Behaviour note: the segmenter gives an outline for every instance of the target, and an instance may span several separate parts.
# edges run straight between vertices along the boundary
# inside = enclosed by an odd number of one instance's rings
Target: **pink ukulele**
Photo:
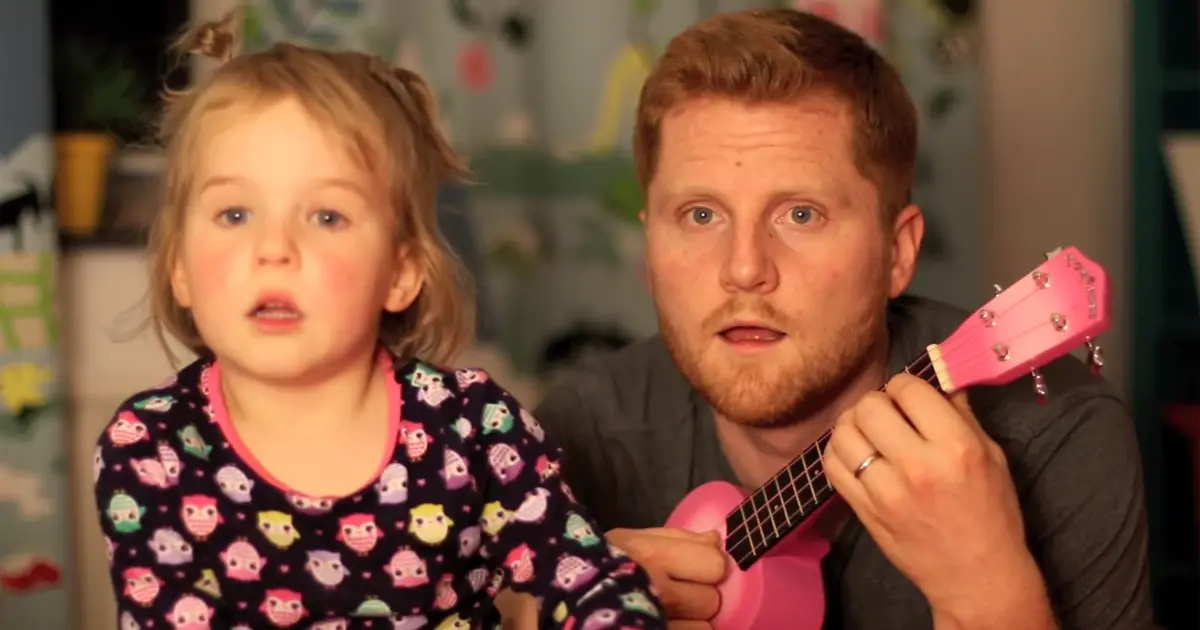
[[[734,562],[720,587],[721,609],[711,622],[716,630],[820,630],[826,612],[821,566],[830,544],[812,529],[813,517],[836,495],[824,476],[822,456],[831,434],[827,432],[778,474],[748,496],[736,486],[725,482],[709,482],[694,490],[676,507],[666,525],[698,532],[717,530],[724,536],[724,550]],[[1049,253],[1045,263],[1005,291],[996,286],[997,295],[941,343],[933,345],[905,371],[923,378],[947,394],[972,385],[1003,385],[1030,374],[1039,400],[1047,394],[1044,382],[1037,368],[1062,356],[1081,343],[1086,343],[1089,362],[1097,373],[1102,365],[1100,350],[1092,340],[1108,328],[1108,285],[1106,272],[1072,246]]]

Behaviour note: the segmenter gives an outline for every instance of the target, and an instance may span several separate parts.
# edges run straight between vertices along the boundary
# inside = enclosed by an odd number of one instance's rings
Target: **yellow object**
[[[109,161],[113,146],[112,138],[107,133],[57,133],[55,140],[57,165],[55,200],[55,211],[58,225],[62,231],[77,236],[87,236],[95,233],[105,201]]]
[[[0,369],[0,393],[9,412],[15,413],[26,407],[37,407],[45,405],[47,401],[44,385],[52,379],[52,373],[47,369],[31,362],[9,364]]]
[[[594,151],[604,151],[613,149],[618,142],[621,117],[626,107],[635,108],[643,84],[651,70],[650,53],[644,47],[630,43],[623,47],[606,72],[601,106],[596,123],[593,128],[589,147]]]

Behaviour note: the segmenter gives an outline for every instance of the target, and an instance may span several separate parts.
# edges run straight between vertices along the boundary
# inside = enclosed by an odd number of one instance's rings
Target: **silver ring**
[[[854,471],[854,476],[856,479],[860,477],[867,468],[882,456],[877,450],[865,458]]]

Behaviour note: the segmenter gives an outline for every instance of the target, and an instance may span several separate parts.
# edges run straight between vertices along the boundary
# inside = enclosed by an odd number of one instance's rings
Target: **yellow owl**
[[[221,594],[219,581],[214,571],[208,567],[201,570],[200,578],[194,583],[194,588],[215,598],[220,600]]]
[[[453,526],[453,522],[445,513],[442,505],[425,503],[411,509],[409,529],[418,540],[429,545],[439,545],[448,537],[449,528]]]
[[[301,537],[293,524],[291,515],[283,512],[273,510],[260,512],[257,516],[257,525],[259,530],[270,543],[281,549],[286,549]]]
[[[456,613],[444,619],[434,630],[467,630],[470,626],[469,621],[461,617]]]
[[[501,505],[500,501],[493,501],[484,505],[480,519],[480,523],[484,532],[491,536],[497,536],[511,518],[511,513]]]

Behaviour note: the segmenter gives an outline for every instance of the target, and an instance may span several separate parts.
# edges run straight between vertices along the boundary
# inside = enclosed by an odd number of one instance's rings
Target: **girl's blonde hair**
[[[442,183],[467,180],[468,168],[440,131],[434,99],[429,84],[414,72],[390,66],[377,57],[357,52],[320,50],[282,42],[262,52],[235,56],[236,39],[232,26],[237,13],[229,13],[223,20],[198,25],[181,36],[175,46],[180,52],[214,58],[221,63],[211,76],[188,90],[164,92],[164,110],[156,133],[167,159],[162,208],[151,227],[149,237],[151,327],[173,361],[166,337],[173,337],[197,355],[208,351],[188,310],[175,302],[170,279],[179,251],[187,203],[194,184],[192,162],[200,143],[200,124],[206,115],[238,105],[264,105],[283,98],[295,98],[310,115],[343,142],[348,152],[366,168],[387,179],[395,218],[396,245],[405,247],[423,276],[423,287],[413,304],[402,313],[383,313],[379,341],[404,358],[418,357],[436,363],[448,364],[474,335],[473,294],[469,275],[440,232],[436,218],[437,190]]]

